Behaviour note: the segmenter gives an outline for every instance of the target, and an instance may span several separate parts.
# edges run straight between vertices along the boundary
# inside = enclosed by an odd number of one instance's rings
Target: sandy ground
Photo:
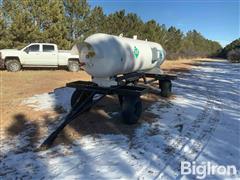
[[[165,70],[177,73],[179,78],[173,82],[173,97],[168,99],[160,98],[150,95],[142,97],[144,102],[144,112],[138,124],[133,126],[128,126],[121,123],[118,103],[114,97],[109,96],[87,113],[82,115],[67,126],[57,139],[54,146],[46,151],[35,151],[42,142],[56,127],[70,109],[70,98],[73,88],[63,88],[60,79],[48,82],[46,87],[38,89],[37,83],[31,88],[37,91],[33,93],[24,89],[21,90],[22,94],[18,101],[11,101],[12,114],[9,110],[9,118],[2,126],[4,133],[4,138],[0,145],[0,158],[2,158],[0,172],[0,178],[9,179],[131,179],[196,179],[196,177],[203,177],[203,174],[183,176],[180,172],[180,162],[185,161],[194,162],[199,165],[209,162],[213,165],[235,166],[239,173],[224,175],[220,174],[206,175],[206,179],[240,179],[240,138],[239,89],[240,85],[239,74],[239,64],[232,64],[226,61],[212,60],[206,60],[192,66],[193,61],[168,62],[163,66]],[[14,99],[18,95],[14,92],[7,97]],[[67,71],[64,77],[67,82]],[[16,82],[14,91],[17,91]],[[68,78],[74,80],[74,76]],[[6,105],[9,102],[5,100]]]

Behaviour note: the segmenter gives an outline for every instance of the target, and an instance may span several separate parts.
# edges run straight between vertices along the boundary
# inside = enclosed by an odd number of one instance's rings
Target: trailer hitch
[[[78,102],[73,106],[71,110],[65,118],[65,120],[59,125],[55,131],[50,134],[44,142],[40,145],[39,149],[42,150],[47,149],[52,145],[54,141],[57,137],[59,133],[63,130],[66,125],[67,125],[75,119],[82,113],[88,109],[89,108],[90,108],[103,98],[107,95],[105,94],[101,94],[97,99],[95,98],[91,98],[97,93],[92,92],[83,102]]]

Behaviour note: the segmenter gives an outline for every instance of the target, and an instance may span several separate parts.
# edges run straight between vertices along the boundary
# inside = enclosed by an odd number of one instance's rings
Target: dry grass
[[[40,134],[42,128],[46,130],[47,125],[54,122],[55,118],[58,114],[57,112],[37,112],[28,107],[24,106],[20,104],[23,99],[40,93],[51,92],[56,88],[63,87],[68,82],[78,80],[90,80],[90,77],[84,72],[73,73],[62,70],[25,70],[20,72],[14,73],[3,71],[1,73],[2,82],[1,83],[2,92],[1,105],[2,109],[1,120],[1,127],[3,135],[16,135],[22,132],[27,128],[25,124],[32,124],[36,128],[38,132],[30,136],[36,136]],[[66,142],[72,136],[92,133],[96,134],[105,132],[112,133],[120,133],[131,134],[137,125],[130,128],[125,125],[120,125],[121,123],[118,116],[113,124],[110,120],[109,122],[106,112],[113,112],[118,110],[118,106],[115,98],[108,97],[89,113],[86,114],[79,120],[74,121],[61,135],[61,139]],[[178,61],[167,61],[161,66],[163,70],[171,72],[177,72],[188,71],[192,65],[197,63],[197,61],[189,60],[180,60]],[[144,114],[144,119],[151,121],[152,114]],[[150,105],[153,101],[145,99],[145,104]],[[86,122],[85,119],[91,119]],[[41,124],[45,124],[44,128]]]
[[[192,65],[197,64],[197,61],[195,61],[187,59],[181,59],[183,60],[178,60],[176,61],[172,60],[166,61],[161,65],[161,69],[163,69],[165,71],[169,71],[174,73],[175,72],[181,72],[188,71],[190,70]]]
[[[78,73],[73,73],[62,70],[45,71],[39,70],[25,70],[20,72],[14,73],[3,71],[1,72],[2,82],[1,84],[2,88],[2,96],[1,100],[2,112],[1,126],[4,128],[9,125],[16,115],[22,113],[29,119],[35,119],[38,117],[39,113],[34,112],[30,109],[26,107],[21,106],[20,104],[23,99],[27,97],[30,97],[36,94],[40,94],[46,92],[52,92],[55,88],[65,86],[66,82],[82,79],[89,80],[90,78],[86,73],[82,71]]]

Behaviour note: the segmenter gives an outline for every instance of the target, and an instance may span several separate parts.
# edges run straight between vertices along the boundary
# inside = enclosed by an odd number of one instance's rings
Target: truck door
[[[41,56],[42,60],[41,65],[52,66],[57,66],[58,64],[58,52],[54,45],[42,45],[42,51]]]
[[[40,45],[36,44],[32,45],[31,45],[24,50],[25,51],[25,55],[23,57],[23,64],[26,65],[38,65],[38,64],[40,60]]]

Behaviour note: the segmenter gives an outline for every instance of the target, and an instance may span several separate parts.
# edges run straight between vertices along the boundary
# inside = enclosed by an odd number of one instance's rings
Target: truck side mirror
[[[29,51],[29,48],[27,48],[24,50],[28,55]]]

